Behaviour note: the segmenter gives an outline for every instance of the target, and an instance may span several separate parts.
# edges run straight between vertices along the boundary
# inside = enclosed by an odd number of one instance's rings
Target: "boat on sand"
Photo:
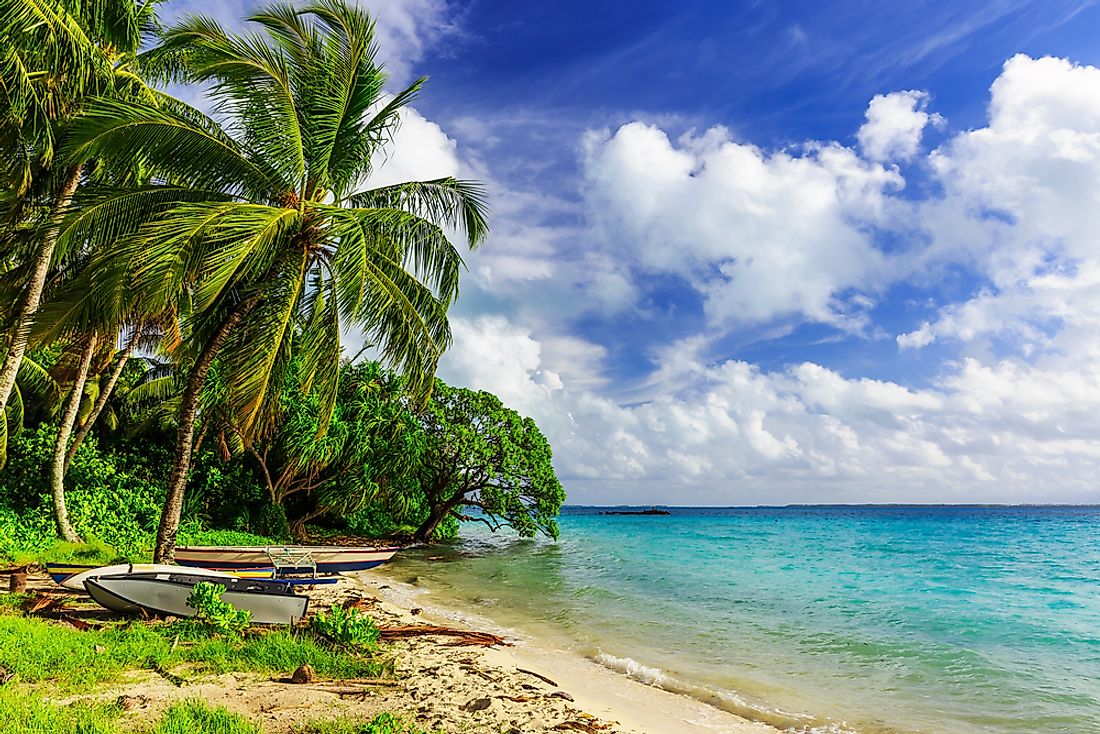
[[[251,579],[219,578],[185,572],[167,573],[139,573],[91,578],[85,584],[86,589],[96,602],[110,610],[125,613],[145,612],[161,616],[194,617],[198,612],[186,603],[195,585],[203,581],[217,583],[226,588],[221,598],[235,607],[252,613],[251,622],[258,624],[293,624],[306,615],[309,597],[296,595],[286,584],[275,581]]]
[[[388,561],[400,548],[394,547],[294,546],[178,546],[175,552],[175,562],[183,566],[228,569],[259,566],[275,566],[277,574],[311,572],[315,575],[322,574],[331,574],[369,569]]]
[[[187,572],[219,578],[263,578],[270,579],[274,573],[274,569],[271,565],[249,568],[237,568],[226,570],[215,568],[185,569],[178,566],[162,564],[118,564],[107,566],[96,566],[72,564],[60,564],[48,563],[47,570],[54,582],[69,590],[85,591],[84,582],[89,578],[100,576],[133,573],[158,573]]]

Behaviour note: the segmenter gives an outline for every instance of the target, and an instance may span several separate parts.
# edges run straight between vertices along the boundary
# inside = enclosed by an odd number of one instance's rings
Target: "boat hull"
[[[305,616],[308,606],[308,597],[295,595],[285,584],[271,581],[240,579],[218,579],[186,573],[150,573],[99,577],[87,580],[86,588],[90,595],[103,606],[114,611],[133,612],[140,610],[163,616],[196,617],[196,610],[186,604],[195,584],[205,580],[226,586],[221,599],[252,613],[251,623],[260,624],[293,624]]]
[[[194,569],[184,569],[179,566],[160,564],[118,564],[110,566],[93,566],[73,564],[52,564],[47,564],[47,569],[53,581],[65,588],[78,591],[85,591],[84,581],[94,576],[134,573],[164,572],[162,573],[185,572],[209,575],[220,578],[226,577],[271,579],[274,574],[274,568],[270,565],[255,567],[245,567],[229,569],[210,568]]]
[[[363,547],[313,546],[258,547],[242,546],[181,546],[176,548],[175,562],[183,566],[194,567],[215,567],[229,569],[260,565],[274,565],[278,572],[314,572],[318,574],[330,574],[364,570],[375,567],[389,560],[400,549],[395,547],[379,548]]]

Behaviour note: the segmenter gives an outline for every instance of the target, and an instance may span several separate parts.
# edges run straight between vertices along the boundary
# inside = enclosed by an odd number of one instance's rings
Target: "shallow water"
[[[401,552],[387,570],[501,623],[549,637],[618,671],[793,732],[923,733],[1100,732],[1100,507],[816,507],[812,508],[674,509],[668,517],[605,516],[596,508],[567,508],[561,520],[560,542],[516,540],[470,528],[454,546]]]

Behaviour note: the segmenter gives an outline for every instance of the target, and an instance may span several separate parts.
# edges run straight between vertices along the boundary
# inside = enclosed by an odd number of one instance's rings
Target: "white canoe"
[[[293,624],[306,615],[309,597],[295,595],[285,584],[271,581],[238,578],[218,579],[186,572],[148,573],[98,577],[87,581],[86,590],[102,606],[115,611],[130,612],[141,610],[162,616],[193,617],[197,611],[186,604],[195,584],[203,581],[213,581],[226,587],[221,599],[252,613],[251,622],[258,624]]]
[[[90,569],[66,578],[61,584],[64,588],[82,592],[86,589],[85,584],[87,580],[104,576],[122,575],[133,573],[173,573],[184,572],[194,575],[200,575],[218,579],[235,578],[231,573],[203,568],[187,569],[182,569],[178,566],[161,564],[119,564]]]
[[[274,565],[278,571],[290,569],[311,570],[321,575],[370,569],[387,561],[401,548],[395,547],[289,546],[178,546],[175,551],[175,562],[181,565],[192,567],[214,567],[227,569],[256,566]]]

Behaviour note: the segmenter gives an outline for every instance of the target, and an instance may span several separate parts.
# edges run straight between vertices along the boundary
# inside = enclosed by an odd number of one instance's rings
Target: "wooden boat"
[[[275,566],[277,574],[311,572],[315,574],[331,574],[369,569],[388,561],[400,548],[394,547],[286,546],[181,546],[176,548],[175,561],[182,566],[214,567],[226,569],[265,565]]]
[[[91,578],[85,584],[87,590],[95,601],[106,608],[123,613],[133,613],[141,610],[161,616],[194,617],[197,611],[186,604],[195,584],[204,581],[215,582],[227,587],[221,598],[238,608],[252,612],[251,622],[259,624],[293,624],[306,615],[309,597],[296,595],[286,584],[268,580],[229,578],[217,578],[185,572],[167,573],[139,573]]]
[[[70,590],[85,591],[84,581],[91,576],[138,572],[173,572],[186,570],[177,566],[161,564],[120,564],[108,566],[96,566],[73,564],[63,564],[47,563],[47,569],[54,582]],[[189,572],[196,573],[208,572],[217,577],[233,576],[231,577],[271,579],[274,574],[274,567],[268,565],[255,567],[227,569],[211,568],[199,570],[185,569]]]

